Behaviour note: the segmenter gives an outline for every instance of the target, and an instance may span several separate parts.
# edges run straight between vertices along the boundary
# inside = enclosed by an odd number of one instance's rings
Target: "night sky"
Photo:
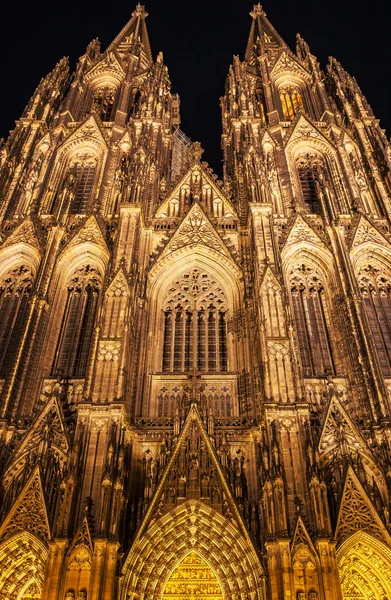
[[[221,169],[220,135],[221,129],[219,98],[223,93],[226,75],[234,54],[244,55],[251,23],[249,13],[253,6],[251,2],[218,0],[187,2],[183,0],[149,0],[146,5],[149,16],[146,21],[152,50],[154,56],[161,50],[169,70],[173,92],[179,93],[181,101],[182,130],[193,140],[199,140],[205,150],[204,158],[218,173]],[[135,0],[108,0],[104,3],[96,0],[42,0],[35,2],[3,0],[0,23],[2,90],[0,97],[0,137],[7,137],[40,79],[65,55],[70,57],[73,69],[91,39],[98,37],[104,50],[129,19],[136,3]],[[335,56],[350,73],[354,75],[388,135],[391,131],[390,96],[391,35],[385,0],[374,0],[365,3],[354,0],[330,0],[326,2],[303,0],[265,0],[263,6],[269,19],[290,47],[294,49],[296,32],[300,32],[324,67],[329,55]]]

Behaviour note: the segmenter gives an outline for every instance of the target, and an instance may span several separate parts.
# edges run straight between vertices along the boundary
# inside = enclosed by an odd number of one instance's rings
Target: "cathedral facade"
[[[94,39],[71,75],[65,58],[42,80],[6,143],[0,146],[0,494],[0,596],[2,600],[382,600],[391,599],[391,149],[385,135],[354,78],[333,58],[324,72],[300,35],[294,53],[283,41],[259,5],[254,6],[244,60],[235,57],[228,74],[222,108],[223,182],[202,159],[202,147],[180,131],[179,97],[173,93],[162,55],[151,56],[143,6],[138,5],[128,23],[104,52]]]

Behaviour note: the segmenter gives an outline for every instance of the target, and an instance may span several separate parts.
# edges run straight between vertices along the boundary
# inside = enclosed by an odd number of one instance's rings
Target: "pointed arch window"
[[[52,375],[60,374],[71,377],[85,377],[92,339],[101,286],[101,277],[98,271],[90,265],[86,265],[74,273],[67,287],[67,296],[64,310],[52,368]]]
[[[101,120],[104,122],[108,122],[113,120],[114,113],[114,109],[116,98],[116,90],[115,86],[106,85],[95,89],[92,102],[92,107],[91,112],[94,112],[99,115]]]
[[[301,91],[299,87],[291,85],[285,85],[279,89],[281,105],[282,107],[284,118],[287,121],[292,121],[300,111],[303,111],[304,109],[303,101]]]
[[[320,157],[315,154],[307,152],[301,155],[297,161],[297,166],[299,179],[303,200],[308,212],[315,214],[321,214],[321,202],[320,198],[322,178],[324,173],[325,167]]]
[[[294,268],[290,274],[290,290],[292,301],[294,318],[304,377],[322,377],[327,373],[336,374],[336,368],[334,352],[331,339],[330,315],[324,286],[314,269],[303,264]]]
[[[382,371],[384,376],[391,376],[391,283],[390,279],[382,269],[370,264],[368,264],[359,271],[359,285],[364,307],[372,337]]]
[[[90,157],[86,157],[85,159],[74,164],[72,167],[75,179],[74,184],[74,189],[70,206],[70,210],[71,214],[84,214],[87,210],[90,198],[93,191],[96,169],[96,161]]]
[[[8,271],[4,277],[0,284],[0,377],[4,378],[9,371],[16,356],[18,345],[21,339],[24,324],[30,296],[33,285],[33,276],[29,267],[22,265]]]
[[[171,288],[164,312],[164,332],[162,370],[166,372],[206,372],[210,373],[227,371],[227,337],[226,304],[225,296],[219,284],[207,274],[194,269],[177,280]]]

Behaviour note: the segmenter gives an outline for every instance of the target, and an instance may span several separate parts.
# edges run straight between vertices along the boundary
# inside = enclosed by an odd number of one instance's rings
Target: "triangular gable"
[[[347,472],[341,500],[337,523],[335,534],[335,538],[340,542],[352,534],[357,531],[362,531],[379,539],[389,545],[391,544],[391,538],[377,512],[353,470],[349,464]]]
[[[40,247],[37,235],[31,217],[27,217],[6,239],[2,247],[7,247],[19,243],[24,243],[29,245],[37,249],[41,248]]]
[[[331,400],[328,408],[321,432],[318,447],[320,457],[331,453],[339,446],[340,440],[341,430],[343,430],[344,440],[353,451],[359,451],[361,454],[364,453],[373,460],[373,458],[368,446],[361,434],[350,418],[338,399],[334,396]]]
[[[150,523],[163,513],[160,509],[163,494],[169,481],[170,475],[176,467],[182,447],[186,442],[191,433],[191,429],[195,427],[197,434],[204,445],[208,456],[221,486],[223,497],[222,501],[223,507],[223,514],[239,529],[242,534],[252,545],[252,541],[245,524],[224,474],[221,464],[209,437],[203,425],[199,412],[195,403],[192,403],[176,445],[164,470],[149,506],[142,521],[134,543],[145,533]],[[200,464],[197,468],[201,468]],[[190,488],[190,482],[188,484]]]
[[[69,549],[68,554],[71,554],[74,549],[79,546],[85,546],[93,555],[93,545],[91,533],[87,518],[85,515],[79,527],[74,536]]]
[[[195,202],[179,226],[159,257],[160,259],[186,246],[193,247],[201,245],[206,246],[228,257],[233,260],[232,256],[224,242],[204,212],[198,202]]]
[[[300,75],[306,79],[306,80],[310,80],[310,75],[306,69],[294,58],[284,49],[280,54],[278,58],[271,71],[270,76],[276,78],[277,75],[284,73],[291,74]]]
[[[353,249],[363,244],[370,242],[380,244],[382,247],[385,244],[389,245],[389,242],[362,214],[356,226],[355,234],[352,236],[351,249]]]
[[[63,249],[61,254],[78,245],[88,242],[96,245],[104,249],[108,252],[108,249],[101,229],[95,216],[91,215],[70,239]]]
[[[232,204],[219,187],[207,171],[198,163],[196,163],[185,173],[169,194],[158,208],[155,214],[155,218],[167,218],[169,214],[169,203],[176,199],[179,203],[180,190],[186,185],[191,190],[191,182],[193,174],[198,174],[201,179],[201,193],[203,186],[211,186],[213,193],[215,199],[219,199],[222,203],[224,208],[224,216],[228,218],[230,217],[237,218],[236,210]]]
[[[113,75],[121,81],[124,77],[125,73],[121,65],[114,52],[109,52],[104,55],[103,59],[96,63],[85,75],[84,80],[88,81],[100,74],[109,73]]]
[[[117,297],[124,296],[130,296],[130,290],[129,285],[124,271],[122,267],[120,268],[109,285],[106,291],[106,296],[113,296]]]
[[[311,228],[301,215],[297,215],[297,216],[290,230],[284,245],[286,247],[297,243],[308,242],[316,246],[320,245],[324,248],[324,243],[314,230]]]
[[[87,119],[68,135],[59,148],[59,152],[63,153],[64,149],[70,144],[75,144],[82,140],[85,144],[89,142],[96,146],[96,145],[103,146],[107,149],[107,145],[105,135],[102,131],[93,115],[90,115]]]
[[[293,555],[296,550],[301,546],[308,547],[315,555],[317,554],[315,548],[302,518],[300,514],[297,520],[292,539],[291,546],[291,554]]]
[[[47,541],[51,538],[50,528],[40,474],[38,465],[37,465],[12,507],[0,528],[0,538],[6,536],[12,535],[19,532],[28,531],[35,534],[43,540]]]
[[[31,451],[37,451],[45,438],[45,445],[50,441],[51,447],[56,450],[61,465],[66,462],[69,445],[69,439],[65,424],[61,407],[56,397],[52,397],[29,429],[21,443],[12,454],[3,479],[4,487],[7,489],[12,481],[21,471]]]
[[[265,290],[265,291],[270,288],[276,289],[275,288],[281,289],[281,285],[273,271],[270,266],[268,266],[263,275],[261,279],[260,288],[261,290]]]
[[[329,146],[334,147],[332,143],[304,114],[300,114],[290,133],[288,134],[284,140],[284,147],[291,143],[297,140],[301,141],[306,140],[310,141],[313,140],[320,140],[328,144]]]

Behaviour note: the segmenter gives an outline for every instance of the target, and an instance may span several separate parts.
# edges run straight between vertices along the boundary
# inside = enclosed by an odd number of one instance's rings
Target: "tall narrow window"
[[[309,212],[315,214],[321,214],[320,192],[322,179],[325,168],[323,163],[319,157],[316,154],[306,153],[300,156],[297,163],[298,172],[302,195],[304,203]]]
[[[303,264],[293,269],[290,275],[290,288],[292,300],[294,318],[304,377],[323,376],[327,373],[337,374],[330,334],[330,318],[323,285],[316,272],[311,268]]]
[[[100,274],[91,266],[87,265],[75,273],[68,285],[66,303],[64,311],[52,369],[52,375],[60,374],[71,377],[84,377],[86,373],[88,358],[92,340],[96,313],[100,290]]]
[[[284,117],[286,121],[292,121],[298,113],[299,111],[303,111],[304,107],[301,93],[299,88],[291,85],[286,85],[280,89],[280,98]]]
[[[207,274],[194,269],[191,273],[186,273],[171,286],[164,313],[164,330],[162,367],[164,372],[173,372],[190,373],[195,371],[202,373],[224,372],[228,369],[227,350],[227,336],[225,298],[221,287]]]
[[[24,323],[33,283],[33,277],[31,271],[27,266],[23,265],[10,270],[5,276],[0,284],[0,377],[4,378],[9,371],[16,356],[18,345],[21,340]]]
[[[75,179],[73,190],[73,196],[71,201],[70,210],[71,214],[84,214],[87,210],[88,205],[93,189],[96,167],[95,161],[93,159],[77,163],[73,166]]]
[[[359,277],[359,285],[364,307],[367,317],[374,345],[376,349],[380,365],[384,376],[391,376],[391,282],[381,269],[369,264],[360,270]]]
[[[91,112],[97,113],[102,121],[107,122],[112,121],[113,118],[114,108],[116,97],[116,88],[113,86],[104,86],[99,88],[95,90],[92,103],[92,107]]]

